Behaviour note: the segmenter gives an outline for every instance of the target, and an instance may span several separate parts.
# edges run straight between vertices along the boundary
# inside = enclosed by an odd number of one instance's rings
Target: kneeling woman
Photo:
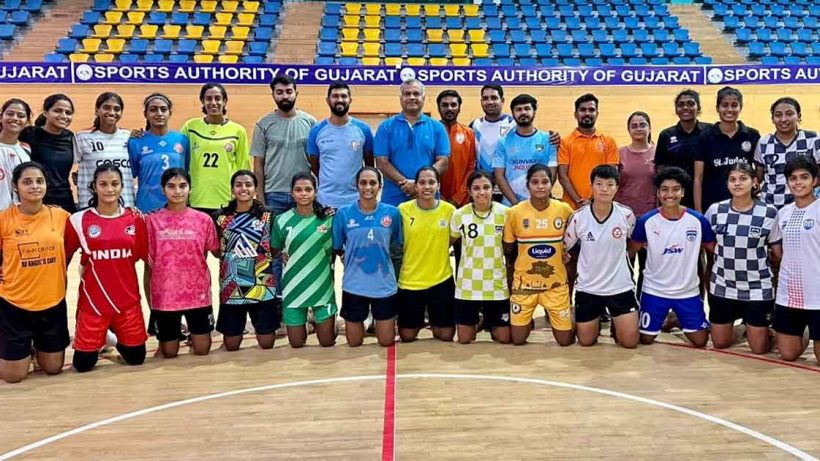
[[[68,261],[78,249],[82,249],[81,270],[73,362],[74,369],[79,372],[90,371],[97,362],[99,351],[105,344],[107,332],[109,328],[117,335],[117,350],[126,363],[133,365],[143,364],[146,354],[145,343],[147,339],[141,305],[138,279],[135,267],[136,261],[147,259],[148,245],[147,230],[142,216],[132,209],[123,208],[123,176],[119,168],[110,163],[98,166],[93,173],[90,188],[90,207],[71,216],[69,225],[66,229],[66,252]]]
[[[161,354],[166,358],[173,358],[177,356],[180,344],[179,337],[182,316],[184,315],[191,335],[192,350],[195,355],[205,355],[209,353],[211,342],[210,334],[214,327],[211,293],[211,281],[206,259],[209,252],[218,257],[219,243],[211,216],[187,207],[191,184],[189,174],[180,168],[171,168],[162,173],[161,184],[167,200],[166,207],[147,216],[149,247],[149,304],[153,311],[153,319]]]
[[[231,178],[232,201],[216,215],[216,224],[221,246],[220,277],[220,307],[216,329],[224,335],[225,348],[229,351],[238,350],[242,340],[247,318],[250,316],[260,348],[269,349],[274,346],[275,332],[279,327],[275,280],[273,272],[270,238],[273,216],[260,201],[254,199],[257,189],[257,178],[250,170],[238,170]]]
[[[301,173],[294,176],[291,183],[291,189],[296,207],[275,218],[271,239],[271,246],[282,251],[287,259],[283,274],[283,302],[282,317],[287,329],[288,339],[291,346],[297,348],[304,346],[307,336],[307,325],[308,309],[312,311],[319,343],[325,347],[334,345],[336,337],[335,315],[337,311],[331,267],[332,254],[332,219],[316,200],[316,179],[310,174]]]
[[[377,201],[382,184],[381,174],[374,167],[364,166],[356,175],[356,183],[360,199],[355,203],[338,210],[333,222],[333,245],[336,252],[344,256],[344,268],[342,306],[341,316],[345,319],[345,331],[348,345],[354,347],[362,345],[365,331],[364,322],[370,311],[375,319],[375,330],[380,345],[389,346],[395,342],[396,295],[398,290],[394,266],[391,260],[391,247],[400,252],[402,241],[402,228],[401,217],[397,208]]]
[[[39,163],[26,162],[15,167],[12,176],[13,191],[19,195],[20,203],[0,212],[0,248],[2,252],[2,282],[0,286],[0,377],[8,383],[20,382],[28,373],[32,344],[37,351],[37,363],[49,375],[60,374],[64,363],[64,352],[70,341],[67,322],[66,294],[66,262],[64,248],[64,233],[69,214],[60,208],[43,205],[47,189],[45,170]]]

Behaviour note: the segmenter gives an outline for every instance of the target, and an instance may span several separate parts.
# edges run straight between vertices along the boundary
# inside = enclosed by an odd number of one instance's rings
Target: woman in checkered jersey
[[[772,274],[768,258],[770,239],[777,212],[776,208],[757,199],[758,185],[755,168],[747,162],[740,162],[730,167],[727,183],[731,198],[711,205],[705,215],[715,233],[717,241],[713,255],[709,254],[710,278],[708,298],[712,340],[715,348],[729,348],[735,341],[733,327],[736,320],[741,318],[746,325],[749,347],[754,353],[763,354],[770,350],[769,329],[774,309],[774,294]]]

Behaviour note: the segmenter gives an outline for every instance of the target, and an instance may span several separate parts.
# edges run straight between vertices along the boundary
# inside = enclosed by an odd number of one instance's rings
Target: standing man
[[[252,137],[251,152],[254,159],[254,170],[260,185],[263,189],[266,204],[277,216],[295,206],[290,193],[292,177],[299,173],[310,173],[310,166],[306,153],[306,148],[309,132],[316,123],[316,119],[311,115],[299,110],[295,107],[298,94],[296,82],[289,75],[278,75],[271,81],[270,86],[277,109],[264,116],[256,123]]]
[[[400,103],[402,109],[400,113],[383,121],[378,127],[374,142],[374,154],[377,167],[386,177],[381,201],[394,206],[418,196],[414,179],[416,173],[421,167],[432,165],[441,175],[447,171],[450,153],[450,145],[445,128],[441,123],[422,113],[426,87],[417,79],[407,79],[400,85]]]
[[[363,165],[373,166],[373,136],[369,127],[363,122],[348,115],[352,98],[349,86],[344,83],[336,82],[329,85],[326,101],[331,112],[331,116],[316,125],[310,130],[307,147],[312,172],[318,179],[318,201],[322,204],[336,209],[353,204],[359,198],[354,178]]]
[[[511,130],[515,128],[515,121],[511,115],[502,113],[505,100],[502,86],[494,84],[483,85],[480,92],[481,104],[484,115],[471,122],[469,126],[475,132],[475,136],[478,143],[477,169],[493,174],[492,164],[498,141]]]
[[[448,201],[458,208],[469,202],[469,194],[467,188],[467,179],[476,168],[476,154],[477,150],[475,134],[470,128],[461,124],[457,120],[461,110],[462,98],[456,90],[444,90],[437,97],[437,105],[441,120],[448,135],[451,150],[448,168],[441,178],[441,192],[442,198]]]
[[[536,164],[542,164],[549,167],[551,177],[555,177],[557,162],[557,152],[556,147],[550,144],[549,133],[537,129],[534,125],[534,121],[537,108],[537,100],[529,95],[523,94],[515,97],[511,102],[510,107],[516,125],[514,130],[510,132],[499,140],[492,164],[496,182],[504,197],[503,204],[511,206],[529,198],[526,175],[530,167]]]
[[[659,171],[667,166],[676,166],[683,169],[690,177],[694,177],[694,167],[696,142],[701,132],[710,126],[709,124],[698,121],[697,117],[701,112],[699,93],[689,88],[679,93],[675,99],[675,112],[679,120],[677,124],[660,132],[655,153],[655,170]],[[688,184],[685,189],[681,204],[689,208],[694,208],[694,196],[692,188],[692,184]]]

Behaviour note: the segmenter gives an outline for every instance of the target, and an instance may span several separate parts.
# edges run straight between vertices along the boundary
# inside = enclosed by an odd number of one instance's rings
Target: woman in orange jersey
[[[8,383],[17,383],[27,376],[32,345],[37,349],[37,361],[41,369],[50,375],[60,374],[64,363],[64,352],[70,341],[67,324],[66,291],[66,261],[64,247],[64,233],[69,214],[60,208],[42,204],[47,188],[45,171],[42,165],[34,162],[26,162],[17,166],[12,172],[12,185],[21,202],[0,213],[0,249],[2,253],[2,267],[3,281],[0,285],[0,377]]]

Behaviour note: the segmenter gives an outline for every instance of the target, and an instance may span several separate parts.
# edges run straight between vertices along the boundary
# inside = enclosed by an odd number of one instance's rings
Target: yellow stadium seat
[[[219,54],[222,42],[219,40],[202,40],[201,45],[202,43],[202,53],[209,54]]]
[[[363,57],[361,61],[363,65],[373,66],[377,66],[381,64],[381,59],[377,57]]]
[[[114,59],[115,55],[110,53],[98,53],[94,55],[94,60],[95,62],[104,63],[109,63],[114,61]]]
[[[177,25],[171,25],[167,24],[163,26],[162,38],[167,39],[172,39],[177,40],[180,36],[181,26]]]
[[[357,27],[359,26],[360,18],[358,15],[344,15],[343,19],[344,27]]]
[[[199,5],[200,7],[199,11],[205,13],[213,13],[216,11],[217,3],[215,0],[202,0]]]
[[[108,24],[115,25],[120,23],[123,17],[123,13],[119,11],[107,11],[104,16],[103,23]]]
[[[222,25],[227,26],[231,25],[233,18],[233,14],[231,13],[216,13],[215,16],[216,21],[214,22],[218,25]]]
[[[379,43],[374,43],[365,42],[363,45],[364,52],[363,55],[369,57],[380,56],[381,46]]]
[[[485,43],[474,43],[470,46],[473,57],[488,57],[488,53],[489,45]]]
[[[341,42],[340,46],[341,50],[341,55],[344,56],[350,57],[350,56],[354,57],[358,55],[358,51],[359,45],[355,42]]]
[[[430,16],[438,17],[439,15],[440,9],[440,5],[436,4],[425,4],[424,7],[425,15],[429,17]]]
[[[435,66],[445,66],[449,63],[447,58],[442,58],[438,57],[440,58],[430,58],[430,65]]]
[[[89,55],[84,53],[73,53],[69,55],[69,60],[72,62],[88,62],[89,58]]]
[[[344,40],[347,41],[357,41],[359,36],[359,29],[357,28],[343,28],[342,31],[342,35]]]
[[[380,27],[381,21],[381,16],[371,16],[369,15],[364,17],[365,21],[365,27],[373,28],[377,28]]]
[[[453,61],[453,65],[458,66],[468,66],[472,63],[470,59],[465,57],[457,58],[454,57],[452,60]]]
[[[364,34],[366,43],[367,42],[378,42],[380,38],[381,29],[364,29]]]
[[[256,1],[244,1],[242,4],[243,7],[243,11],[249,13],[254,13],[258,12],[260,6],[260,2]]]
[[[232,40],[238,40],[243,41],[247,40],[250,32],[250,27],[242,26],[235,26],[231,29],[232,33]]]
[[[204,30],[204,26],[200,26],[189,24],[185,27],[186,34],[185,32],[185,37],[191,39],[201,39],[203,35]]]
[[[141,38],[150,39],[155,39],[157,35],[159,26],[155,25],[145,24],[140,26],[139,35]]]
[[[136,11],[132,11],[127,13],[126,24],[139,25],[143,23],[145,16],[145,12]]]
[[[240,26],[252,26],[254,22],[256,14],[250,13],[239,13],[237,16],[237,24]]]
[[[401,14],[401,4],[395,3],[389,3],[385,5],[385,9],[386,15],[391,15],[396,16]]]
[[[116,36],[124,38],[130,38],[134,36],[134,32],[137,26],[134,25],[123,24],[116,26]]]
[[[346,3],[345,6],[345,14],[350,15],[360,15],[362,7],[363,6],[359,3]]]
[[[172,12],[175,5],[175,1],[173,0],[158,0],[157,5],[157,11],[160,12],[168,13]]]
[[[444,31],[440,29],[427,29],[427,38],[428,42],[438,43],[443,41],[443,35]]]
[[[110,39],[106,40],[106,50],[108,53],[119,54],[123,52],[125,47],[126,41],[127,40],[119,38]]]
[[[420,4],[405,4],[404,6],[405,10],[405,14],[409,16],[418,16],[420,12],[421,6]]]
[[[230,0],[226,1],[221,2],[221,8],[223,12],[235,13],[237,11],[238,7],[238,2],[234,0]]]
[[[386,57],[384,60],[384,64],[388,66],[400,66],[403,62],[403,58],[399,57]]]
[[[447,31],[447,35],[450,43],[460,43],[464,42],[464,30],[460,29],[451,29]]]
[[[446,16],[459,16],[460,14],[460,5],[456,4],[446,4],[443,6],[445,13]]]
[[[209,27],[209,37],[215,39],[225,39],[227,31],[227,26],[221,26],[213,25]]]
[[[212,63],[214,58],[213,55],[197,54],[193,56],[194,58],[194,62],[197,63]]]
[[[467,45],[462,43],[450,43],[450,55],[455,58],[456,57],[467,57]]]
[[[102,24],[94,25],[94,33],[91,35],[96,38],[107,38],[111,36],[112,29],[111,25]]]
[[[130,0],[115,0],[115,5],[113,9],[113,10],[122,12],[126,12],[131,10],[132,1]]]
[[[179,0],[179,6],[177,11],[183,13],[193,13],[196,7],[196,0]]]
[[[464,4],[463,7],[464,15],[468,17],[474,17],[478,16],[479,9],[480,5],[474,4]]]
[[[86,53],[92,54],[98,52],[102,41],[96,38],[87,38],[82,40],[82,45],[81,52]]]
[[[366,15],[380,15],[381,13],[381,6],[383,6],[379,3],[368,3],[366,4],[365,5],[365,9]]]
[[[413,66],[422,66],[426,64],[426,59],[422,57],[411,57],[407,58],[407,64]]]
[[[483,43],[484,41],[485,35],[485,31],[480,29],[469,29],[468,32],[470,40],[473,43]]]
[[[245,42],[237,40],[230,40],[225,42],[225,53],[228,54],[242,55],[244,51]]]
[[[239,56],[235,55],[220,55],[218,58],[219,62],[225,64],[234,64],[238,62]]]
[[[137,11],[146,12],[152,11],[154,7],[154,0],[137,0],[137,4],[136,9]]]

